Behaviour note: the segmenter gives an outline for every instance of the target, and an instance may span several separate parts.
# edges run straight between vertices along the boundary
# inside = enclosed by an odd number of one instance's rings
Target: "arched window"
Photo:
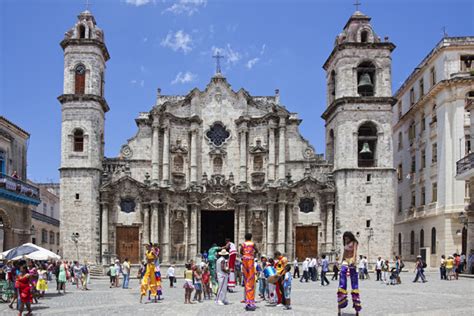
[[[360,64],[357,68],[357,91],[360,96],[374,96],[375,78],[375,72],[376,68],[372,62],[367,61]]]
[[[331,103],[334,101],[336,92],[336,74],[334,70],[332,70],[330,74],[329,82],[328,83],[329,99],[329,103]]]
[[[173,162],[173,168],[174,172],[183,172],[184,168],[184,161],[182,157],[180,156],[175,156]]]
[[[369,61],[367,61],[360,64],[357,68],[357,93],[361,96],[369,97],[374,95],[375,79],[375,68],[374,64]]]
[[[414,231],[411,231],[410,236],[410,254],[413,255],[414,255],[415,249],[415,235]]]
[[[263,157],[259,155],[258,155],[254,157],[253,164],[254,171],[263,171]]]
[[[78,27],[78,31],[79,37],[80,39],[84,39],[86,34],[86,29],[84,25],[82,24],[81,23]]]
[[[214,174],[222,174],[222,170],[223,162],[221,157],[215,157],[213,161],[213,170]]]
[[[361,33],[361,42],[363,43],[367,43],[368,41],[369,34],[367,30],[363,30]]]
[[[402,235],[400,232],[398,235],[398,255],[401,256],[402,254]]]
[[[431,254],[436,254],[436,229],[434,226],[431,231]]]
[[[84,94],[85,92],[85,81],[86,69],[84,65],[80,64],[76,66],[75,71],[75,94]]]
[[[420,231],[420,248],[426,247],[424,245],[424,231],[422,228]]]
[[[74,137],[73,142],[73,151],[76,152],[83,152],[84,150],[84,134],[82,130],[80,129],[75,129],[73,137]]]
[[[327,160],[331,163],[333,163],[335,154],[334,151],[335,148],[334,143],[334,131],[331,129],[329,133],[327,148]]]
[[[372,122],[368,122],[362,125],[361,125],[358,131],[358,167],[375,167],[376,165],[375,157],[377,141],[377,130],[375,126]]]

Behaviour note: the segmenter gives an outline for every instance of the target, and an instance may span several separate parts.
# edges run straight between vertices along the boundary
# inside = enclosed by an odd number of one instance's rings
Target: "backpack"
[[[405,266],[404,262],[402,261],[400,261],[400,270],[402,270]]]
[[[426,262],[422,262],[422,266],[423,268],[427,268],[427,266]]]

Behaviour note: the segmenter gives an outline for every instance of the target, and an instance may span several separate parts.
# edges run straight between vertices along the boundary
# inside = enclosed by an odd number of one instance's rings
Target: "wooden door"
[[[314,226],[301,226],[296,228],[296,256],[300,262],[301,261],[308,257],[316,257],[318,253],[318,227]]]
[[[126,258],[128,258],[130,263],[140,263],[139,252],[139,227],[134,227],[126,226],[124,227],[116,227],[117,253],[118,258],[122,261]]]

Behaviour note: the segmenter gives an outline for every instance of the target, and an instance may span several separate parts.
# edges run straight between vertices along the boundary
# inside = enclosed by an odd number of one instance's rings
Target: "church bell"
[[[371,80],[370,75],[367,73],[363,73],[360,78],[360,80],[358,86],[358,91],[373,91],[373,84]]]
[[[370,154],[373,152],[370,149],[370,147],[368,143],[369,142],[364,142],[362,147],[362,151],[361,149],[360,154]]]

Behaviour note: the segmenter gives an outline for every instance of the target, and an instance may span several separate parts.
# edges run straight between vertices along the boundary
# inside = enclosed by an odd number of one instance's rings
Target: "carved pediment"
[[[188,153],[188,149],[186,145],[182,143],[182,142],[179,138],[178,140],[177,138],[176,143],[177,144],[171,145],[170,152],[176,154],[183,154],[183,155]]]
[[[268,150],[262,145],[262,141],[259,139],[257,139],[256,142],[255,146],[250,147],[250,151],[249,149],[250,154],[263,154],[267,153]]]

